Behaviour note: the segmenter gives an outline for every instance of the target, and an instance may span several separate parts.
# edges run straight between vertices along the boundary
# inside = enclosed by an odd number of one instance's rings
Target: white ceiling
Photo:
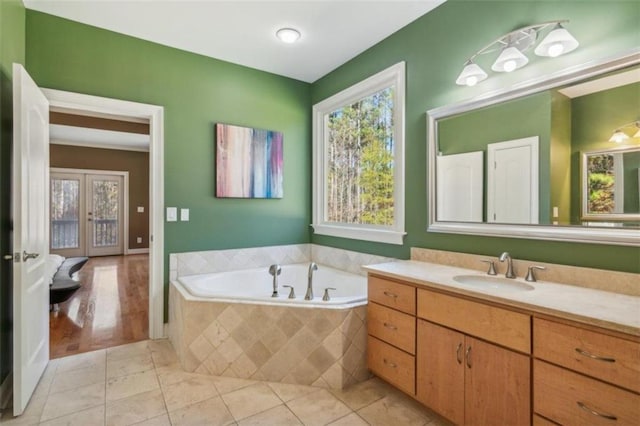
[[[88,128],[54,124],[49,125],[50,133],[50,140],[51,144],[68,145],[134,151],[149,151],[150,136],[147,134],[143,134]]]
[[[323,0],[254,1],[184,0],[24,0],[24,5],[28,8],[188,51],[308,82],[313,82],[444,2],[446,0]],[[294,27],[303,34],[296,44],[287,45],[275,38],[275,31],[282,27]]]

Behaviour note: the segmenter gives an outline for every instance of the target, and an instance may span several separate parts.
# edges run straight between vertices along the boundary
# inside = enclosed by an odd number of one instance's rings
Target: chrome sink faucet
[[[317,263],[311,262],[309,266],[308,273],[308,285],[306,293],[304,300],[312,300],[314,296],[313,295],[312,281],[313,279],[313,272],[317,270],[319,265],[315,264]]]
[[[273,276],[273,292],[271,297],[278,297],[278,277],[281,273],[281,266],[277,264],[274,264],[269,267],[269,274]]]
[[[516,276],[513,270],[512,258],[508,252],[503,252],[500,256],[499,258],[500,262],[504,262],[506,259],[507,263],[507,270],[505,274],[506,279],[507,278],[516,278]]]

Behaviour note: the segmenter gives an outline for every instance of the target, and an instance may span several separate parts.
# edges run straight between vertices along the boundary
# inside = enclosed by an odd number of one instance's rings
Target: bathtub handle
[[[388,291],[384,291],[383,294],[389,297],[395,298],[394,299],[398,297],[398,295],[390,292]]]
[[[329,290],[336,290],[336,288],[325,288],[324,293],[322,300],[325,301],[329,301],[330,299]]]
[[[293,286],[287,285],[283,285],[284,288],[290,288],[290,291],[288,297],[290,299],[295,299],[295,291]]]

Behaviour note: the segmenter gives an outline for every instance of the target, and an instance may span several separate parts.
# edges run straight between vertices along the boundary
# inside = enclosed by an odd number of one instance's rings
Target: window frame
[[[405,104],[405,61],[395,64],[360,82],[314,105],[312,110],[313,148],[312,226],[315,234],[391,244],[402,245],[405,233],[405,185],[404,164]],[[392,225],[349,224],[326,221],[327,213],[326,180],[328,173],[328,146],[326,139],[328,132],[328,115],[336,110],[347,106],[389,87],[393,87],[394,117],[394,220]]]

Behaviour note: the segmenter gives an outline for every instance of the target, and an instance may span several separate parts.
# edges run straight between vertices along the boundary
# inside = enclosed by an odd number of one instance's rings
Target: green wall
[[[438,129],[439,137],[439,150],[444,155],[477,151],[483,151],[485,164],[487,157],[487,144],[535,136],[539,137],[539,223],[550,223],[550,169],[551,98],[549,91],[541,93],[514,100],[447,118],[439,121]],[[487,209],[487,171],[485,166],[484,171],[484,199],[483,220],[487,221],[486,213]]]
[[[12,62],[24,63],[25,53],[25,10],[20,0],[1,0],[0,5],[0,224],[0,254],[12,253],[11,228],[11,188],[12,140]],[[2,384],[12,368],[12,270],[13,266],[11,262],[1,261],[0,266],[0,384]]]
[[[407,66],[405,154],[406,192],[405,221],[408,234],[402,246],[369,243],[316,235],[311,236],[313,242],[342,248],[407,258],[411,246],[482,254],[496,256],[507,249],[514,257],[549,262],[615,270],[640,272],[640,251],[636,248],[535,240],[427,233],[426,154],[426,110],[458,102],[575,65],[627,52],[640,46],[640,7],[637,1],[478,1],[450,0],[443,4],[314,83],[312,89],[312,103],[316,103],[403,59]],[[492,75],[485,81],[471,88],[456,86],[454,82],[467,58],[492,40],[518,27],[554,19],[570,19],[567,27],[581,43],[580,48],[567,55],[556,58],[534,58],[527,67],[510,74]],[[478,62],[488,70],[493,59],[487,56]]]
[[[551,110],[550,171],[551,175],[550,179],[551,201],[550,208],[558,207],[558,216],[553,218],[553,210],[550,211],[551,221],[560,224],[566,224],[570,223],[571,198],[571,139],[572,135],[571,126],[571,102],[569,98],[556,91],[551,91],[551,98],[552,103]]]
[[[635,152],[630,152],[623,155],[624,161],[623,165],[624,173],[624,213],[633,214],[640,214],[640,162],[640,151]]]
[[[620,144],[609,142],[611,135],[615,129],[621,125],[639,120],[640,110],[640,83],[634,83],[616,88],[579,97],[572,99],[572,143],[571,152],[572,164],[571,181],[572,188],[581,188],[581,157],[584,152],[603,150],[634,146],[640,147],[640,140],[636,138],[631,138]],[[572,220],[579,220],[581,214],[580,191],[572,191]],[[630,128],[626,128],[627,133],[632,137],[633,133]],[[626,194],[628,188],[624,188]]]
[[[168,254],[177,252],[300,243],[309,243],[311,162],[310,134],[310,84],[171,48],[45,14],[27,10],[26,67],[38,86],[164,106],[165,121],[165,205],[190,209],[190,222],[165,223],[165,275],[168,282]],[[280,199],[219,199],[215,197],[215,163],[214,124],[218,122],[280,131],[284,133],[284,197]]]

